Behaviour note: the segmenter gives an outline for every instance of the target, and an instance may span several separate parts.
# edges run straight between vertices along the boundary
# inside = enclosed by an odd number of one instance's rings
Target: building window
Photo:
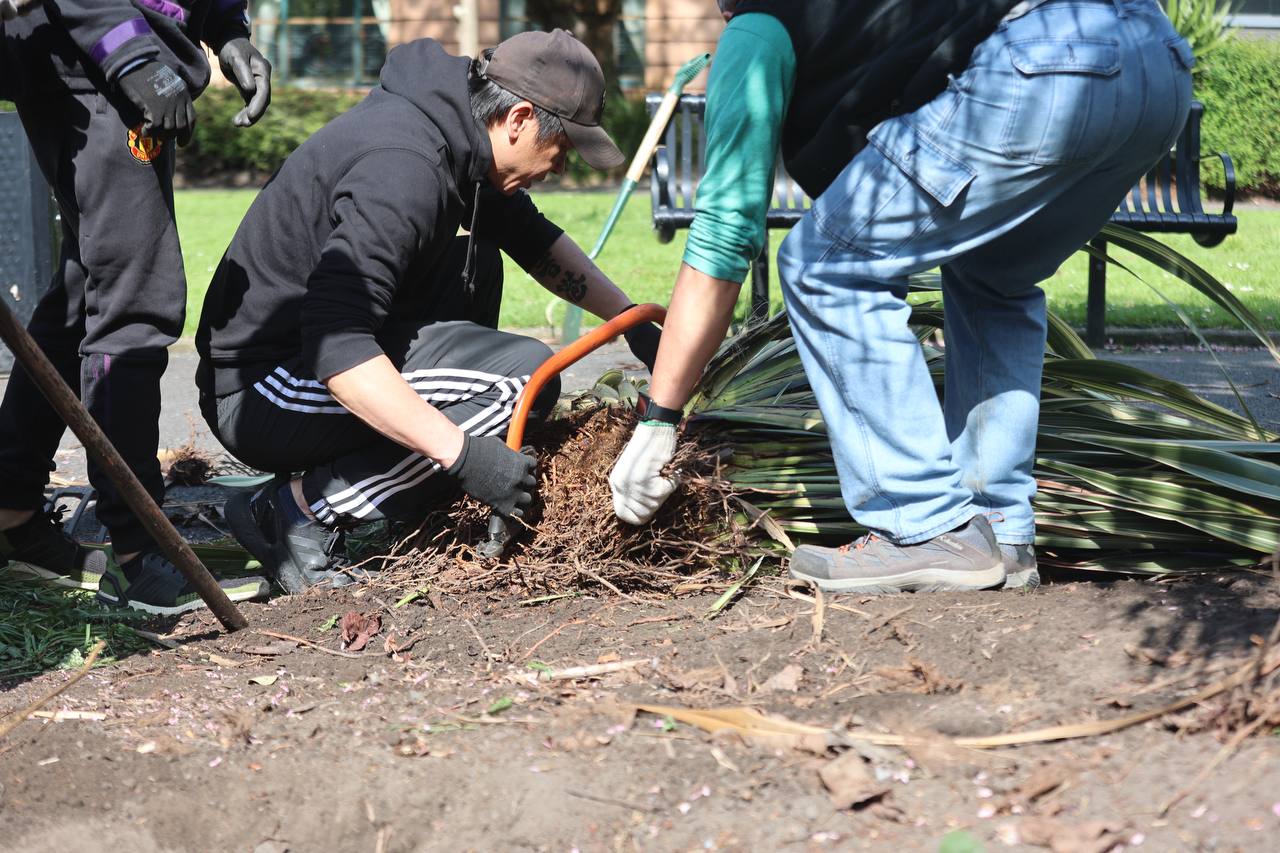
[[[621,15],[614,36],[616,64],[620,87],[625,90],[643,87],[645,66],[645,12],[646,0],[623,0]]]
[[[376,81],[387,54],[387,38],[391,15],[391,0],[251,0],[254,40],[272,64],[276,83],[306,86],[365,86]]]
[[[622,0],[621,14],[614,32],[614,59],[620,84],[623,89],[639,88],[643,86],[645,64],[645,14],[646,0]],[[500,37],[505,40],[515,34],[536,28],[529,19],[525,0],[501,0]]]

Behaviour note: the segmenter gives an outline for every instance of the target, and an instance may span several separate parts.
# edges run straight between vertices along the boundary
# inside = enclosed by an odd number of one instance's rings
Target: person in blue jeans
[[[1127,190],[1172,145],[1190,110],[1192,53],[1154,0],[1047,0],[1019,2],[721,2],[728,20],[707,88],[707,168],[653,375],[654,416],[641,422],[610,475],[616,513],[623,522],[646,524],[677,484],[660,473],[674,452],[677,414],[725,333],[748,262],[761,247],[775,150],[816,203],[784,241],[777,256],[782,289],[800,355],[827,425],[847,509],[870,533],[842,548],[802,546],[792,555],[791,574],[831,591],[961,590],[1039,584],[1034,552],[1033,465],[1046,326],[1043,280],[1100,229]],[[918,342],[908,326],[907,277],[937,267],[942,269],[947,364],[944,402],[939,404]]]

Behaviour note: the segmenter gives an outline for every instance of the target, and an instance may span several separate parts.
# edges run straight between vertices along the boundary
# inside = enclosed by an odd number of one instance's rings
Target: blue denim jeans
[[[965,71],[924,108],[883,122],[780,247],[778,265],[796,343],[828,427],[846,505],[854,520],[899,544],[918,543],[960,525],[976,513],[990,513],[1001,544],[1034,542],[1033,464],[1046,329],[1045,295],[1038,285],[1096,233],[1134,183],[1173,144],[1189,110],[1191,51],[1153,0],[1053,0],[1003,24],[976,48]],[[945,314],[946,372],[944,402],[940,405],[919,344],[908,326],[907,277],[941,266]]]

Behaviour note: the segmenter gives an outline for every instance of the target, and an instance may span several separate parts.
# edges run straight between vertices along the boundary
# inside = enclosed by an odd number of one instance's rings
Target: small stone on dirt
[[[796,664],[789,664],[781,669],[762,684],[760,688],[761,692],[783,691],[788,692],[798,692],[800,681],[804,673],[804,668]]]
[[[860,808],[887,795],[891,789],[890,785],[877,781],[861,756],[851,750],[822,765],[819,770],[819,777],[830,794],[833,805],[838,809]]]

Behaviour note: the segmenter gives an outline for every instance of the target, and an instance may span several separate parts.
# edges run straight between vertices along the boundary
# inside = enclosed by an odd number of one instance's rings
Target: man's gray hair
[[[487,128],[503,120],[512,108],[523,101],[529,100],[515,94],[482,76],[480,72],[481,60],[474,60],[468,82],[472,115],[475,119]],[[533,103],[533,114],[539,124],[535,140],[542,145],[548,145],[566,134],[560,117]],[[484,60],[491,59],[494,48],[488,48],[481,54]]]

